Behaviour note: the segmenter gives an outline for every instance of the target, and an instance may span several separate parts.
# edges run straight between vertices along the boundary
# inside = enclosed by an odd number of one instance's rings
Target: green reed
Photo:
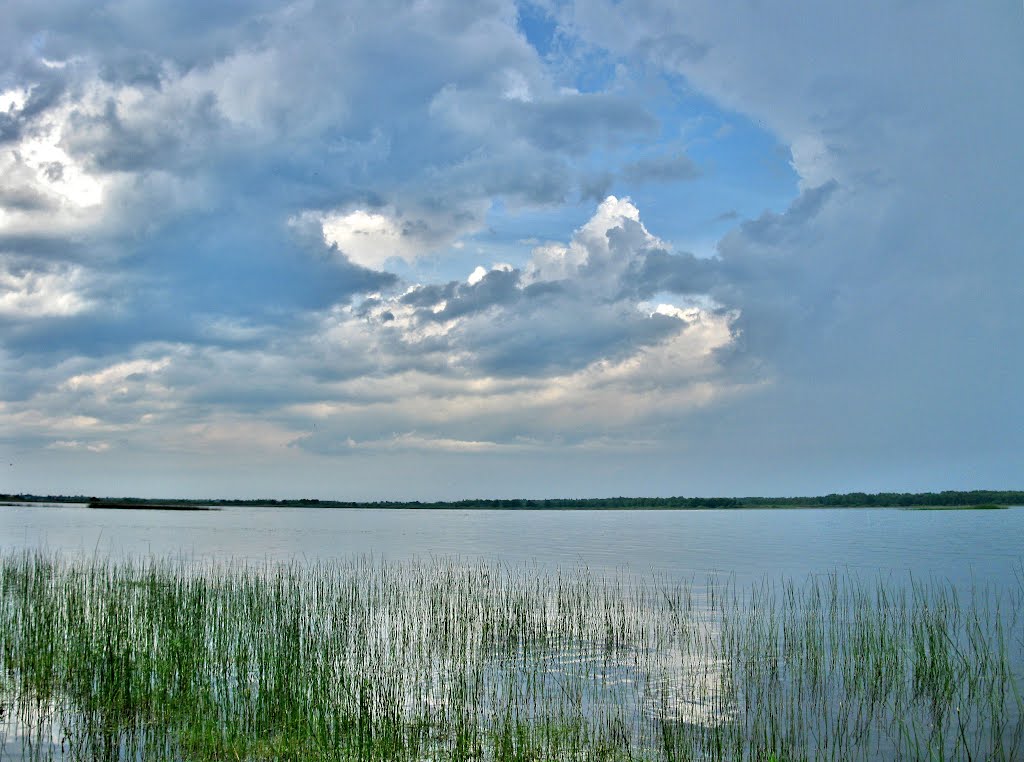
[[[712,580],[700,588],[677,580],[448,561],[388,563],[363,559],[332,564],[205,568],[170,562],[69,561],[40,553],[0,557],[0,741],[14,758],[201,760],[588,760],[1016,759],[1024,753],[1022,590],[982,590],[967,596],[937,582],[863,582],[844,574],[744,588]]]

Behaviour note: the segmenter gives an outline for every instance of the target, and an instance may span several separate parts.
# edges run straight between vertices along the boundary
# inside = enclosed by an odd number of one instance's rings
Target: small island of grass
[[[91,499],[88,504],[90,508],[99,509],[132,510],[193,511],[204,511],[221,510],[217,507],[187,502],[164,503],[160,502],[127,500],[103,500]]]
[[[907,506],[904,510],[944,511],[957,510],[1005,510],[1010,506],[987,503],[986,504],[968,505],[959,506],[955,505],[915,506]]]

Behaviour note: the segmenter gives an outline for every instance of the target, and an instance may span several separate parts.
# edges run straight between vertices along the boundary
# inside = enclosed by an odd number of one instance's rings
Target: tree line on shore
[[[727,508],[807,508],[826,507],[861,508],[884,507],[965,507],[983,505],[1003,506],[1024,505],[1024,491],[1006,490],[975,490],[914,493],[881,492],[877,493],[858,492],[817,496],[777,497],[639,497],[512,499],[470,499],[451,501],[356,501],[324,500],[312,498],[289,499],[155,499],[130,497],[101,499],[104,504],[111,503],[189,505],[354,508],[437,509],[678,509]],[[34,502],[85,503],[99,501],[95,496],[69,495],[0,494],[0,502]]]

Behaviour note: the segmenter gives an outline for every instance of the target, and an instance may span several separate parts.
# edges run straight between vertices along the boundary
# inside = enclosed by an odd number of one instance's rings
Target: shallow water
[[[72,559],[177,558],[200,569],[210,564],[288,562],[307,569],[318,563],[364,557],[396,562],[461,558],[447,567],[456,578],[479,561],[498,563],[493,578],[521,574],[525,592],[553,569],[590,569],[595,591],[613,591],[613,606],[575,608],[590,620],[583,637],[539,647],[521,645],[476,662],[482,717],[508,703],[529,717],[554,709],[558,719],[580,713],[649,746],[651,729],[746,727],[752,738],[763,733],[757,708],[769,703],[809,713],[793,733],[793,744],[814,751],[817,734],[833,727],[862,733],[861,712],[872,718],[868,740],[847,749],[863,759],[894,759],[903,740],[889,735],[897,718],[924,733],[931,721],[905,686],[921,665],[905,666],[903,680],[884,682],[881,705],[872,692],[846,686],[861,675],[860,629],[852,627],[867,610],[856,606],[825,616],[817,597],[798,598],[799,606],[787,614],[785,578],[801,583],[824,574],[821,591],[828,592],[830,580],[864,589],[870,599],[876,577],[889,589],[923,581],[937,598],[913,609],[926,618],[951,587],[971,600],[979,589],[984,603],[991,592],[1022,590],[1020,538],[1024,535],[1024,511],[779,510],[655,511],[434,511],[238,508],[209,512],[94,510],[81,505],[0,506],[0,553],[38,550]],[[0,758],[20,758],[30,737],[42,757],[62,758],[63,735],[51,718],[17,713],[11,705],[0,733]],[[710,616],[697,641],[647,640],[650,634],[676,631],[658,588],[642,581],[690,580],[697,599],[693,616]],[[412,713],[425,706],[437,712],[460,670],[441,659],[408,672],[427,681],[412,683],[405,697]],[[393,623],[389,607],[378,610],[382,654],[395,635],[425,637],[421,646],[390,650],[398,654],[419,653],[434,639],[407,623],[429,621],[422,607],[460,597],[446,584],[440,597],[429,595]],[[726,603],[721,615],[762,656],[750,660],[746,644],[724,659],[714,636],[718,626],[704,581],[724,578],[727,602],[738,589],[739,603]],[[984,739],[990,728],[1019,725],[1019,712],[1011,707],[990,723],[984,702],[964,725],[973,749],[991,752],[998,747]],[[831,669],[820,686],[800,671],[814,666],[800,644],[805,634],[828,646],[818,656],[829,664],[837,653],[847,669]],[[623,615],[637,629],[622,644],[608,645],[601,612]],[[867,621],[873,637],[894,626],[892,637],[910,643],[905,616],[899,612]],[[764,637],[764,612],[747,620],[745,591],[756,590],[773,623]],[[949,756],[960,740],[939,720],[938,749]],[[1012,647],[1007,666],[1020,686],[1021,651]],[[556,587],[530,603],[530,612],[549,610]],[[731,694],[722,688],[738,675],[743,687]],[[954,648],[967,648],[950,620]],[[406,593],[423,589],[421,584],[399,584]],[[822,705],[839,706],[818,718]],[[971,653],[984,660],[988,647]],[[628,580],[622,593],[613,580]]]

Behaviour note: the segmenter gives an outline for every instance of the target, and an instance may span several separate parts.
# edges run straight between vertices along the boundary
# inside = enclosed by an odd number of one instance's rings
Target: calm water
[[[394,561],[451,557],[523,565],[666,576],[690,581],[698,588],[709,578],[734,580],[741,587],[761,580],[804,579],[811,575],[839,572],[869,581],[881,577],[901,585],[913,580],[940,582],[966,592],[973,588],[1020,590],[1024,582],[1024,508],[991,511],[817,510],[600,511],[375,510],[251,507],[202,512],[95,510],[83,505],[41,504],[0,507],[0,554],[37,549],[74,558],[176,558],[201,564],[231,561],[308,563],[365,556]],[[0,723],[0,759],[22,757],[31,739],[36,749],[60,758],[63,731],[56,719],[18,711],[11,705],[6,720]],[[708,695],[698,699],[693,674],[719,679],[713,661],[672,680],[681,706],[688,706],[688,722],[716,722],[719,715]],[[632,687],[631,663],[611,661],[604,654],[600,685],[626,685],[628,698],[619,697],[615,706],[647,707],[647,695]],[[588,654],[554,651],[539,674],[561,687],[568,665],[580,663]],[[867,760],[895,758],[894,739],[880,736],[880,745],[864,753]],[[1010,669],[1019,686],[1021,677],[1020,652],[1012,649]],[[1020,717],[1012,707],[1002,720],[1015,727]]]
[[[736,583],[841,571],[872,579],[880,575],[897,579],[938,578],[965,590],[973,584],[1017,585],[1024,553],[1024,508],[988,511],[908,511],[892,509],[820,510],[590,511],[393,510],[249,507],[206,512],[128,511],[92,509],[79,505],[40,504],[28,506],[0,506],[0,551],[40,548],[68,555],[122,557],[171,556],[203,562],[233,559],[257,563],[269,561],[318,561],[362,555],[393,560],[438,557],[497,560],[511,564],[534,563],[549,567],[586,567],[599,572],[623,570],[642,575],[657,573],[701,582],[709,575],[735,575]]]

